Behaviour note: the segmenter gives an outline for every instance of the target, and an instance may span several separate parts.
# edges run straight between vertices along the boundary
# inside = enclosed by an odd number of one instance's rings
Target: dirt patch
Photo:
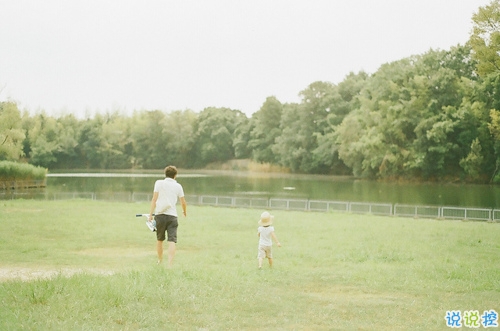
[[[29,281],[37,279],[49,279],[61,275],[67,277],[77,274],[82,273],[89,273],[99,275],[111,275],[115,273],[109,270],[93,269],[78,269],[72,268],[50,269],[36,269],[32,268],[12,267],[0,267],[0,282],[11,280]]]

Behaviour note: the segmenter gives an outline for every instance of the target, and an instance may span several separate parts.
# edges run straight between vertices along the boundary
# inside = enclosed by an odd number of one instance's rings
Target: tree
[[[484,108],[486,109],[486,113],[488,114],[490,109],[500,109],[500,71],[492,73],[482,79],[478,85],[474,87],[474,91],[473,100],[478,101],[484,104]]]
[[[131,167],[132,160],[131,149],[132,151],[131,128],[131,122],[121,115],[116,112],[114,113],[108,113],[104,115],[101,130],[101,142],[99,146],[99,152],[101,159],[101,167],[105,169],[122,169]]]
[[[158,169],[163,168],[167,165],[165,157],[167,154],[167,148],[168,142],[167,138],[164,134],[164,129],[166,114],[158,110],[153,111],[134,112],[132,120],[133,125],[131,129],[131,134],[133,146],[133,152],[134,158],[132,161],[134,167],[142,167],[148,169]]]
[[[85,162],[82,157],[78,140],[80,133],[81,122],[72,114],[68,114],[57,119],[58,124],[60,128],[58,136],[59,144],[59,148],[56,155],[57,160],[54,166],[58,168],[78,168]]]
[[[491,110],[500,109],[500,71],[481,78],[477,83],[472,84],[471,89],[471,96],[469,97],[470,107],[469,113],[473,116],[473,123],[468,123],[469,129],[476,128],[476,137],[471,136],[469,140],[469,145],[477,137],[480,143],[483,160],[481,168],[481,174],[478,178],[482,181],[488,181],[492,177],[496,167],[497,153],[500,149],[496,150],[494,138],[491,133],[488,127],[491,123],[492,119],[490,115]]]
[[[99,169],[104,167],[103,160],[101,153],[102,133],[103,117],[99,114],[93,119],[88,118],[82,123],[80,132],[79,133],[78,141],[79,149],[85,162],[82,166],[85,168],[95,168]]]
[[[56,120],[52,117],[47,116],[45,113],[35,115],[30,127],[26,129],[28,133],[28,139],[30,146],[29,160],[32,164],[48,168],[57,162],[57,152],[60,151],[59,141],[60,129]]]
[[[256,121],[253,117],[249,119],[245,116],[238,117],[238,123],[236,123],[236,127],[234,132],[233,145],[234,150],[235,154],[235,158],[240,159],[250,158],[252,154],[252,151],[249,145],[250,137],[251,133],[255,127],[255,123]]]
[[[500,167],[500,111],[492,109],[490,112],[491,121],[488,125],[489,130],[494,142],[494,148],[496,156],[495,169],[492,176],[491,181],[500,182],[500,178],[497,177]]]
[[[276,138],[276,142],[272,149],[274,153],[278,156],[280,165],[290,168],[293,172],[297,172],[301,170],[302,160],[307,157],[309,152],[305,150],[306,149],[300,145],[304,138],[300,135],[300,105],[295,103],[290,104],[284,104],[282,116],[280,123],[281,135]]]
[[[467,156],[467,152],[478,133],[477,121],[470,111],[471,87],[475,86],[473,71],[470,64],[470,48],[457,46],[448,51],[430,51],[422,55],[414,56],[383,65],[379,70],[368,79],[359,97],[359,107],[347,115],[338,130],[339,157],[353,170],[355,175],[370,177],[398,177],[402,176],[431,177],[447,175],[456,176],[463,170],[459,165],[460,160]]]
[[[481,171],[481,165],[484,159],[481,152],[481,147],[480,142],[477,137],[472,143],[470,152],[467,157],[460,160],[460,165],[469,176],[474,179],[477,179]]]
[[[240,122],[240,117],[246,117],[246,115],[240,111],[227,108],[218,108],[210,107],[205,109],[199,114],[195,129],[196,138],[192,155],[194,159],[193,165],[198,167],[203,166],[213,162],[224,162],[235,157],[233,140],[236,124]]]
[[[258,162],[269,163],[277,163],[277,158],[272,150],[275,140],[281,133],[279,125],[281,118],[283,105],[273,96],[267,98],[260,110],[253,114],[252,118],[253,120],[254,126],[250,134],[250,138],[248,142],[248,146],[252,154],[252,159]]]
[[[330,172],[330,168],[325,164],[318,161],[313,153],[314,150],[318,148],[318,137],[324,135],[328,128],[327,117],[335,106],[337,92],[334,84],[319,81],[311,84],[305,89],[298,94],[303,98],[300,104],[290,104],[283,108],[283,112],[280,126],[282,134],[276,138],[276,143],[272,150],[278,155],[280,165],[290,168],[293,172],[316,173],[326,173]]]
[[[419,103],[420,97],[426,94],[415,91],[425,85],[425,80],[417,77],[415,64],[419,61],[418,57],[411,57],[384,65],[368,79],[359,93],[358,104],[345,118],[337,131],[337,142],[339,146],[339,156],[353,171],[354,175],[366,177],[389,176],[395,176],[403,172],[403,168],[408,156],[407,146],[414,136],[413,129],[418,121],[419,113],[423,107]]]
[[[175,111],[166,115],[163,126],[163,134],[166,140],[166,149],[165,160],[166,164],[170,164],[182,167],[191,167],[194,161],[191,153],[195,143],[195,124],[197,120],[197,114],[190,110],[186,110],[184,111]]]
[[[21,125],[21,115],[17,107],[17,104],[12,102],[0,102],[0,160],[9,160],[13,161],[18,160],[23,154],[23,141],[25,138],[25,133]]]
[[[382,163],[385,154],[383,142],[383,136],[377,128],[380,121],[380,114],[370,110],[370,108],[362,106],[362,107],[354,111],[345,118],[337,130],[338,136],[337,140],[339,157],[352,171],[355,176],[364,177],[375,177],[378,173],[378,169]]]
[[[327,116],[326,120],[327,126],[323,133],[315,132],[318,145],[312,152],[313,162],[314,167],[319,169],[322,168],[324,173],[331,173],[341,175],[349,174],[352,172],[339,157],[339,147],[337,143],[338,134],[337,130],[344,119],[352,110],[359,108],[359,93],[364,87],[369,76],[364,72],[360,72],[357,74],[351,73],[340,83],[334,87],[333,96]]]
[[[478,61],[477,68],[478,74],[481,76],[486,76],[491,73],[500,71],[500,0],[493,0],[490,4],[484,7],[480,7],[477,13],[474,14],[472,18],[474,24],[472,34],[469,40],[469,42],[473,50],[473,57]]]

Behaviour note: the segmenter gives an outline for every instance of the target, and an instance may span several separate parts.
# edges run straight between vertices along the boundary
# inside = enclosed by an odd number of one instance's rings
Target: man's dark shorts
[[[156,226],[157,230],[156,232],[158,241],[163,241],[166,239],[165,232],[167,232],[168,237],[167,241],[177,243],[177,237],[178,219],[176,216],[161,214],[155,216]]]

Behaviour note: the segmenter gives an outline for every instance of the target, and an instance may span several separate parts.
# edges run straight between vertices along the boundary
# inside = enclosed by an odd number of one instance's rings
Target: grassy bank
[[[234,329],[259,330],[446,330],[445,315],[447,310],[500,310],[500,279],[497,274],[500,261],[500,223],[441,221],[359,215],[274,211],[276,232],[284,247],[274,249],[275,269],[257,270],[256,251],[257,240],[256,231],[260,210],[188,206],[188,217],[180,219],[178,250],[174,267],[170,269],[155,264],[155,237],[134,214],[148,211],[148,203],[119,203],[80,200],[70,201],[0,201],[0,330],[215,330]]]

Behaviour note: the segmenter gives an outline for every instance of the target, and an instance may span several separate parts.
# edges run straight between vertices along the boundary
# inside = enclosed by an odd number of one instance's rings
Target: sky
[[[453,46],[466,44],[472,29],[472,15],[481,7],[489,4],[490,0],[215,0],[0,0],[0,101],[15,101],[20,110],[59,116],[70,113],[83,117],[114,111],[127,115],[136,110],[154,110],[171,111],[188,109],[199,112],[208,107],[225,107],[242,111],[249,116],[260,109],[268,96],[275,96],[281,103],[300,102],[299,93],[317,80],[338,84],[351,72],[364,71],[372,75],[383,64],[432,50],[448,50]]]

